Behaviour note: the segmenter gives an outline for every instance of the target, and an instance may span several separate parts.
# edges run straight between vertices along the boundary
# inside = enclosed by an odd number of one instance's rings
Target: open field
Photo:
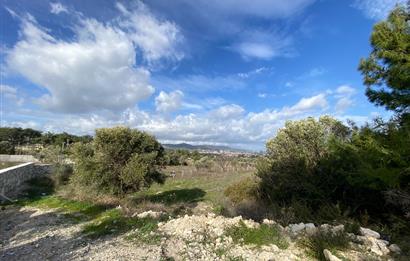
[[[149,201],[153,203],[162,203],[166,205],[170,205],[180,203],[206,202],[210,203],[215,207],[219,206],[224,201],[224,191],[226,187],[240,180],[253,175],[253,170],[238,172],[239,173],[229,172],[194,172],[191,167],[185,166],[178,166],[174,167],[168,167],[165,170],[166,173],[176,173],[175,177],[169,177],[164,184],[155,184],[146,190],[135,193],[137,199]]]

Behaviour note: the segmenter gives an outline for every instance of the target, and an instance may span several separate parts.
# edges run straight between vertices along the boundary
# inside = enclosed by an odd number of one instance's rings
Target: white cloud
[[[161,141],[220,144],[238,146],[245,148],[261,149],[268,138],[271,138],[276,132],[278,128],[282,127],[286,120],[299,119],[308,116],[317,116],[321,114],[326,107],[325,95],[315,95],[317,96],[303,98],[294,105],[289,107],[284,107],[280,109],[265,110],[260,112],[246,112],[240,105],[234,104],[223,105],[207,113],[179,115],[173,118],[165,117],[160,114],[150,114],[146,112],[135,109],[128,109],[119,114],[117,118],[108,118],[104,116],[92,113],[88,115],[72,116],[65,116],[54,119],[50,119],[41,125],[41,129],[49,131],[59,132],[66,131],[71,133],[84,134],[93,134],[96,128],[124,125],[143,130],[153,134]]]
[[[308,98],[303,98],[297,103],[293,106],[289,108],[285,107],[283,111],[284,114],[291,115],[300,114],[306,112],[316,109],[324,110],[327,109],[328,105],[325,94],[322,93]]]
[[[272,71],[273,68],[269,67],[260,67],[253,70],[246,72],[236,74],[241,78],[246,79],[252,76],[260,74],[266,72]]]
[[[178,110],[182,105],[182,101],[184,94],[179,90],[178,90],[168,93],[161,91],[159,95],[155,98],[155,102],[157,112],[167,113]]]
[[[11,106],[13,102],[14,103],[18,106],[22,106],[24,102],[24,98],[19,96],[17,88],[9,86],[9,85],[0,84],[0,87],[1,97],[7,99],[3,102],[9,106]]]
[[[50,3],[50,12],[54,14],[58,14],[64,12],[64,13],[68,13],[68,11],[67,7],[58,2],[54,3]]]
[[[391,10],[398,4],[403,5],[405,5],[408,0],[355,0],[353,6],[358,9],[364,12],[364,13],[368,18],[376,20],[381,20],[386,18]]]
[[[180,30],[175,23],[168,21],[161,21],[152,15],[145,5],[140,2],[137,2],[137,6],[135,10],[129,11],[125,6],[120,3],[115,4],[124,17],[120,22],[121,27],[127,30],[127,34],[140,49],[142,50],[144,59],[151,63],[164,58],[180,61],[184,56],[183,52],[179,50],[179,46],[183,41],[183,37],[180,32]]]
[[[236,104],[229,104],[231,105],[226,105],[219,108],[211,113],[214,116],[218,118],[225,119],[229,119],[236,118],[240,116],[245,112],[244,108]]]
[[[154,88],[150,85],[150,72],[138,65],[136,58],[138,49],[142,50],[142,57],[149,62],[164,58],[165,59],[172,58],[169,53],[174,49],[179,31],[173,29],[172,24],[167,21],[162,22],[156,19],[143,4],[139,4],[137,9],[133,11],[122,10],[124,15],[119,18],[121,25],[116,26],[112,23],[103,24],[93,19],[79,17],[80,23],[72,30],[75,35],[74,40],[63,40],[54,38],[47,29],[42,28],[30,15],[22,20],[20,39],[8,53],[6,59],[8,67],[49,92],[37,101],[47,110],[72,113],[83,113],[101,110],[120,111],[134,106],[138,102],[148,97],[154,92]],[[154,42],[146,40],[152,37]],[[131,35],[128,31],[132,31]]]
[[[238,43],[232,46],[232,50],[238,52],[243,58],[248,59],[253,58],[260,59],[269,60],[275,57],[291,57],[296,55],[295,51],[293,47],[293,41],[292,37],[277,31],[260,31],[254,30],[252,31],[247,31],[242,33],[242,39],[240,39]]]
[[[260,98],[266,98],[267,96],[267,94],[265,93],[258,93],[257,97],[258,96]]]
[[[354,103],[353,97],[356,93],[356,90],[348,85],[342,85],[337,88],[334,95],[337,100],[335,107],[335,110],[337,114],[341,114],[343,113],[350,107],[355,104]]]

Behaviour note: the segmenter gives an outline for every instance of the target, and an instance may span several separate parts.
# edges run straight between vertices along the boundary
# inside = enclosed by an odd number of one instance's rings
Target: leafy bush
[[[0,141],[0,154],[7,154],[11,155],[15,153],[15,148],[12,143],[11,143],[8,141]]]
[[[125,127],[117,127],[113,128],[97,129],[95,138],[93,142],[84,144],[80,143],[74,144],[72,148],[72,159],[75,161],[74,168],[73,182],[80,186],[92,186],[102,191],[118,195],[139,190],[143,187],[148,186],[153,182],[163,182],[165,177],[159,170],[159,166],[163,164],[163,148],[154,137],[134,129],[130,129]]]
[[[328,213],[333,213],[322,208],[326,205],[331,206],[338,204],[339,208],[339,216],[348,210],[350,214],[357,215],[368,212],[372,216],[381,216],[385,213],[400,211],[391,205],[381,204],[384,200],[386,190],[401,187],[405,192],[409,187],[409,183],[405,181],[408,174],[408,160],[410,160],[410,142],[409,121],[404,118],[394,119],[386,123],[378,119],[372,124],[359,128],[345,126],[340,122],[329,117],[322,117],[317,121],[311,118],[299,121],[287,122],[284,128],[279,131],[276,137],[267,143],[267,156],[257,165],[257,175],[261,180],[261,193],[263,201],[273,203],[278,202],[286,206],[295,201],[304,202],[310,208],[320,214],[320,208]]]
[[[224,194],[233,204],[237,204],[247,200],[254,199],[258,198],[258,185],[254,178],[248,177],[244,179],[231,185],[225,189]]]
[[[72,165],[66,164],[57,164],[53,166],[53,178],[55,187],[58,187],[62,185],[66,185],[69,181],[70,178],[73,173],[73,169]]]

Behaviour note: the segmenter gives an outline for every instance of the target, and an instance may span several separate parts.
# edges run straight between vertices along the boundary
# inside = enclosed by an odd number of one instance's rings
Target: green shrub
[[[52,175],[55,185],[55,187],[58,187],[62,185],[66,185],[69,181],[70,178],[73,173],[73,169],[72,165],[66,164],[55,164],[53,167],[53,177]]]
[[[153,182],[163,182],[165,177],[162,173],[159,172],[159,168],[162,164],[163,156],[163,148],[154,137],[134,129],[130,129],[125,127],[117,127],[113,128],[108,128],[98,129],[93,143],[77,143],[72,146],[72,158],[75,162],[74,167],[74,174],[72,180],[78,186],[91,186],[108,193],[119,195],[129,192],[134,192],[148,186]]]
[[[7,154],[11,155],[15,153],[15,148],[12,143],[11,143],[8,141],[0,141],[0,154]]]
[[[258,198],[258,185],[254,178],[252,177],[248,177],[246,178],[241,180],[229,186],[225,189],[224,194],[233,204],[237,204],[243,201],[252,200]]]
[[[301,244],[306,247],[309,254],[316,258],[320,260],[326,260],[325,255],[324,257],[323,251],[326,249],[330,251],[335,250],[343,250],[348,248],[349,244],[349,240],[346,233],[343,231],[334,232],[327,230],[323,230],[319,229],[317,232],[311,235],[306,238],[301,240]]]

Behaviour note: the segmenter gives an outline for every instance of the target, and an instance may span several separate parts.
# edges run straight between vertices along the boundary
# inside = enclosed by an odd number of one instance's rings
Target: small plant
[[[273,244],[277,245],[280,248],[284,249],[288,247],[288,242],[284,239],[276,226],[271,226],[266,224],[262,224],[256,228],[250,228],[246,226],[244,222],[241,221],[238,226],[233,226],[227,229],[226,235],[231,237],[235,243],[254,244],[258,246]]]
[[[119,234],[127,232],[131,230],[138,229],[139,235],[133,238],[145,240],[150,243],[153,238],[149,238],[145,236],[157,229],[157,225],[158,221],[151,218],[138,218],[128,217],[124,216],[120,209],[112,209],[102,213],[101,215],[85,226],[82,232],[83,233],[92,238],[98,237],[111,234]]]
[[[316,258],[320,260],[326,260],[323,252],[326,248],[331,251],[334,250],[343,250],[348,248],[349,242],[347,235],[344,231],[340,231],[334,232],[335,231],[324,230],[320,229],[315,233],[309,236],[301,241],[302,246],[306,247],[309,254]]]
[[[240,180],[240,181],[233,184],[226,188],[224,192],[225,196],[234,204],[236,204],[240,203],[244,201],[255,199],[257,195],[258,185],[254,178],[248,177],[247,178]]]
[[[352,233],[356,235],[358,235],[360,232],[360,225],[357,221],[354,221],[346,223],[344,227],[345,227],[345,231],[348,233]]]

